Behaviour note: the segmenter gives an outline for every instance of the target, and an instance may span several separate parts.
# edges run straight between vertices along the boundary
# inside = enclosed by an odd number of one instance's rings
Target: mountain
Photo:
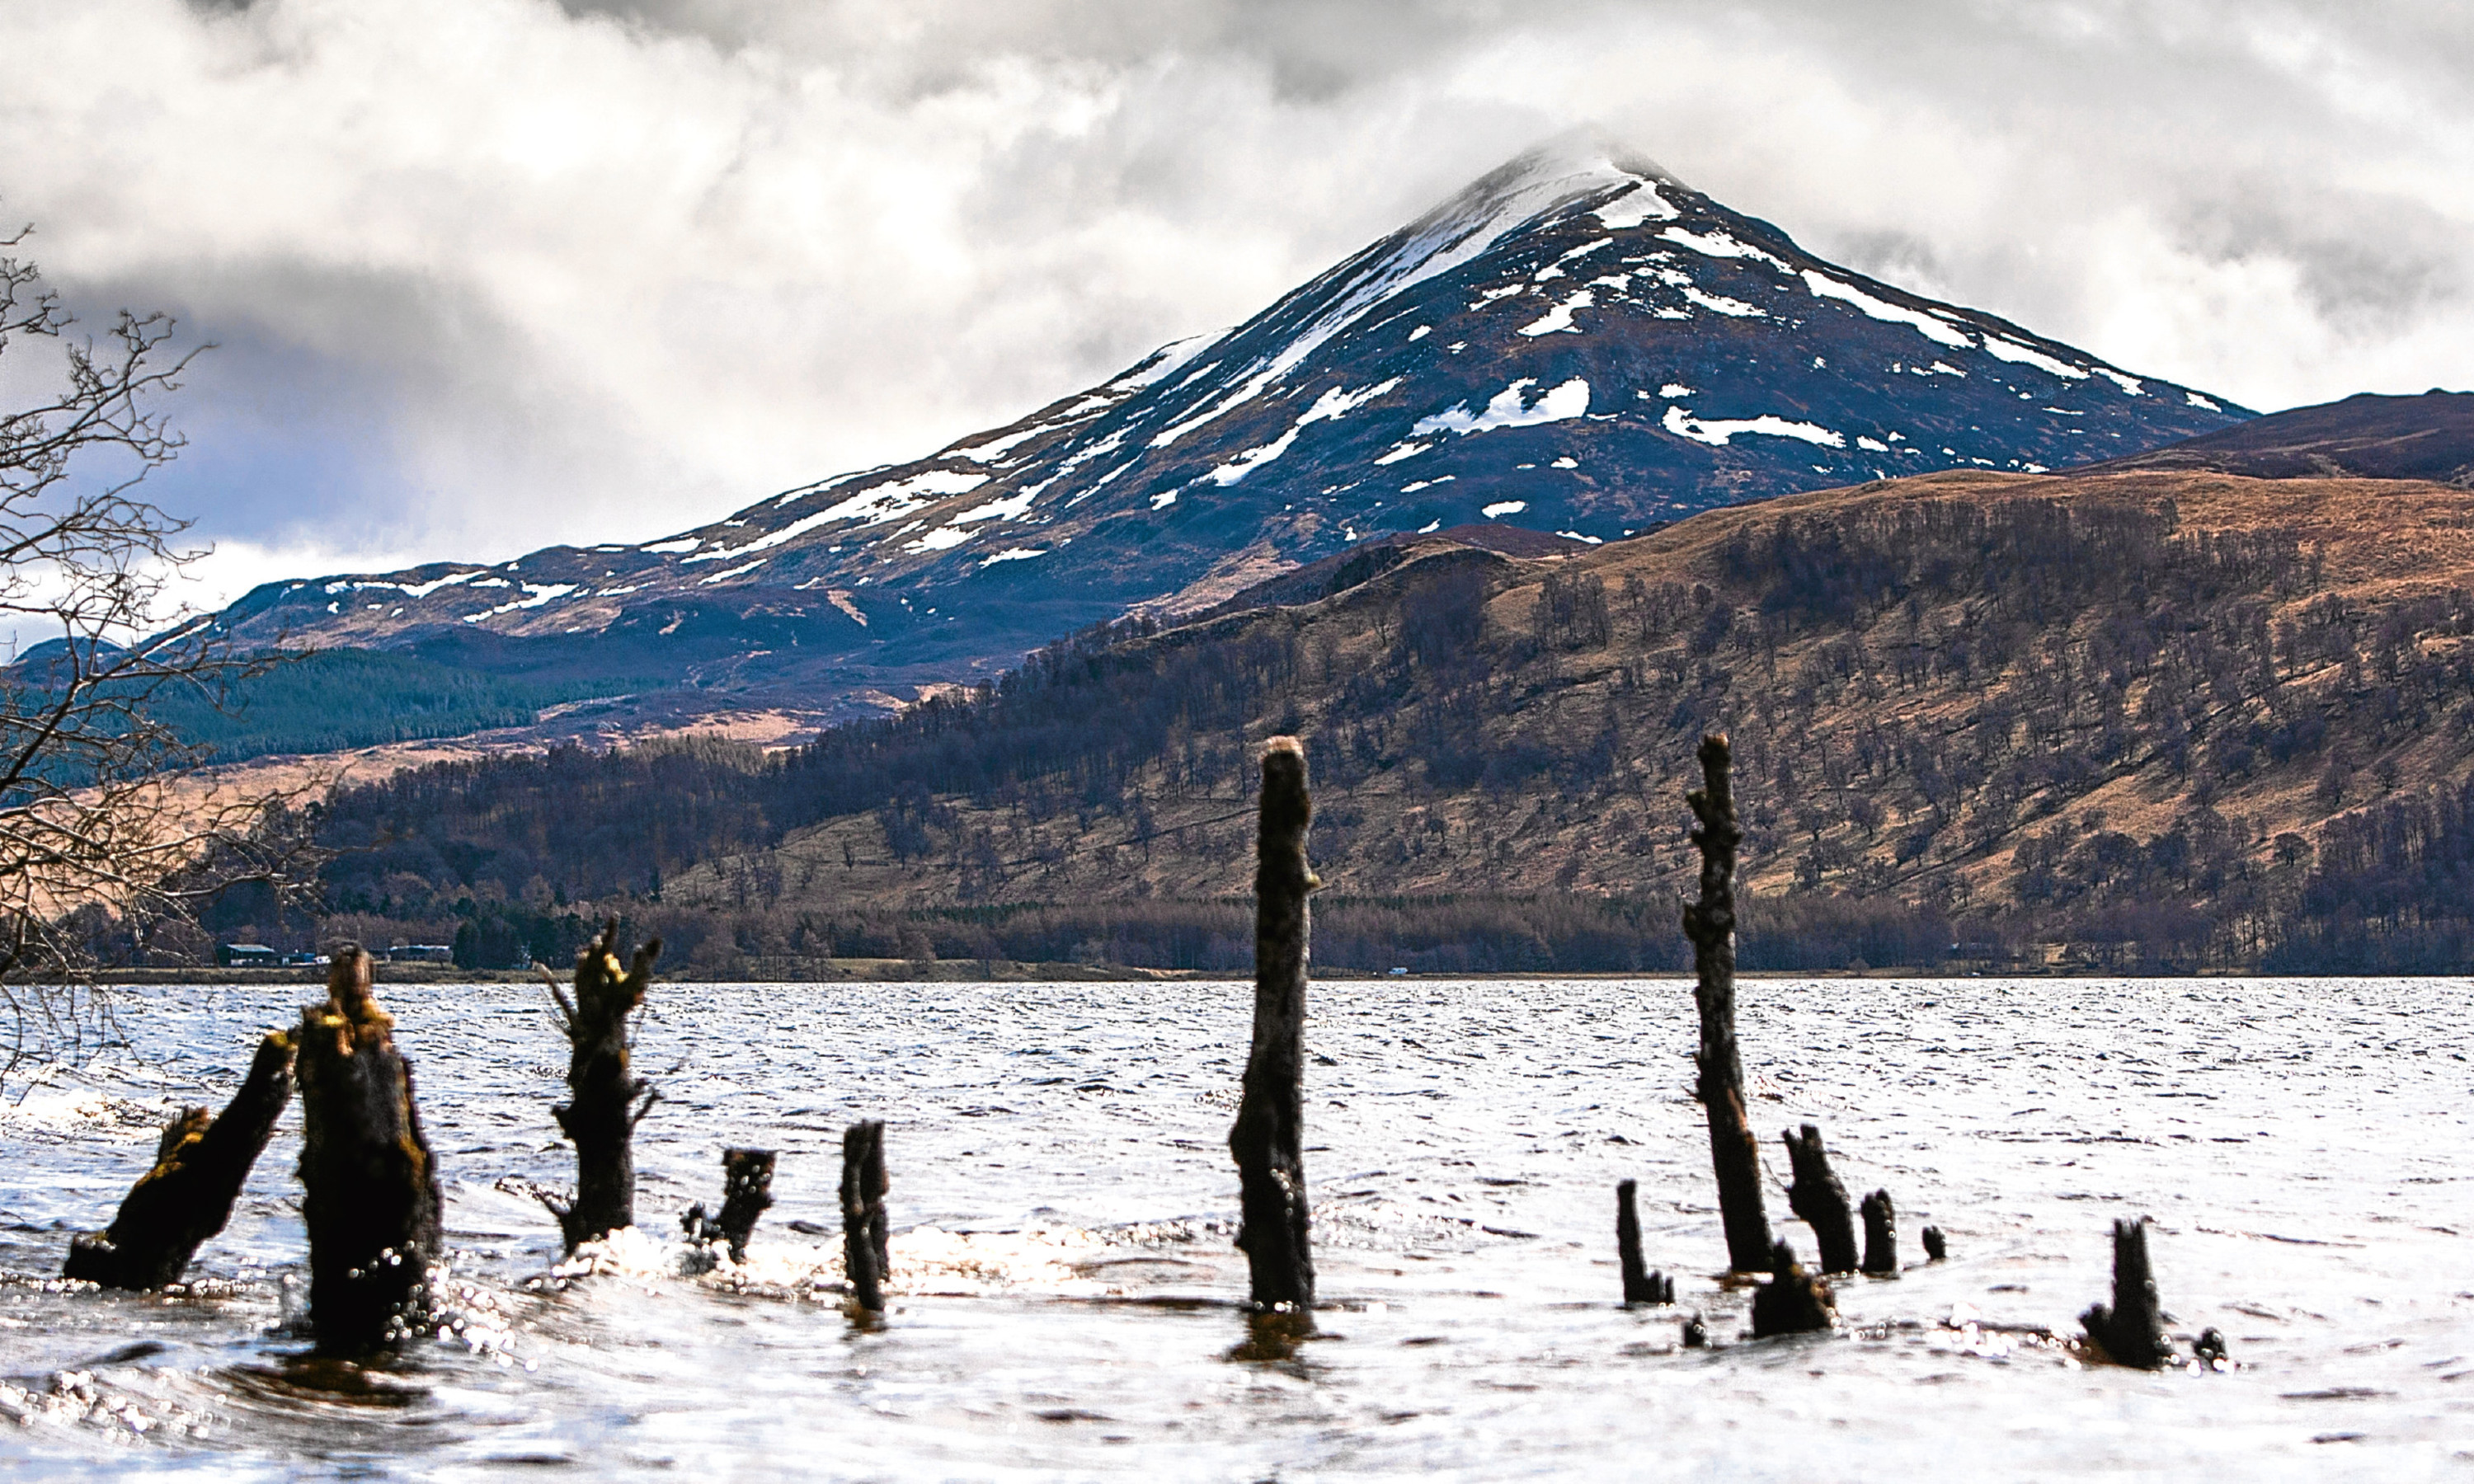
[[[1976,470],[1873,483],[1711,512],[1634,539],[1520,559],[1422,537],[1361,551],[1299,592],[1286,576],[1205,618],[1053,644],[988,691],[948,695],[792,751],[642,749],[480,761],[339,792],[327,807],[330,931],[445,934],[483,919],[567,951],[545,903],[563,898],[578,937],[604,911],[664,934],[691,971],[813,973],[792,961],[833,955],[1063,958],[1243,969],[1255,752],[1275,731],[1303,736],[1316,781],[1317,962],[1374,969],[1633,969],[1679,962],[1673,905],[1694,870],[1682,801],[1704,731],[1731,732],[1746,831],[1747,962],[1774,968],[1934,962],[1955,944],[2112,967],[2466,970],[2474,945],[2474,491],[2437,483],[2139,471],[2034,476]]]
[[[2417,396],[2361,394],[2338,401],[2276,413],[2143,454],[2097,465],[2101,470],[2209,470],[2264,478],[2344,477],[2419,480],[2474,488],[2474,394],[2433,390]]]
[[[1646,159],[1585,134],[1524,155],[1232,329],[1166,346],[1115,378],[914,462],[842,475],[781,493],[719,521],[648,543],[551,547],[496,566],[458,562],[262,586],[220,616],[241,641],[409,650],[427,660],[560,687],[685,686],[752,705],[788,697],[826,711],[864,712],[931,682],[985,679],[1052,636],[1132,610],[1184,614],[1376,536],[1494,522],[1599,544],[1722,504],[1955,467],[2029,472],[2147,449],[2240,422],[2248,413],[2198,392],[2128,371],[1990,315],[1935,302],[1816,258],[1773,226],[1731,210]]]

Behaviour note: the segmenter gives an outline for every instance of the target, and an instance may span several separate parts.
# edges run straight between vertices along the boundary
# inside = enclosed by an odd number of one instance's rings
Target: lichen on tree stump
[[[393,1043],[393,1021],[372,995],[370,959],[357,945],[345,945],[334,952],[327,1003],[305,1007],[295,1040],[304,1123],[300,1173],[304,1188],[303,1212],[310,1242],[310,1320],[322,1349],[352,1351],[387,1344],[420,1328],[428,1320],[428,1272],[440,1256],[442,1198],[433,1156],[420,1123],[411,1065]]]

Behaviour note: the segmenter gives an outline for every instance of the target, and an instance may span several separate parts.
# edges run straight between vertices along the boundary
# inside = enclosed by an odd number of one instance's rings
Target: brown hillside
[[[2369,803],[2466,781],[2474,757],[2474,491],[2434,484],[2118,471],[2066,477],[1953,473],[1798,495],[1718,512],[1584,554],[1531,562],[1439,546],[1318,602],[1232,613],[1056,665],[1045,682],[918,721],[922,736],[964,728],[1000,757],[1038,705],[1064,706],[1095,733],[1071,766],[988,766],[972,787],[844,813],[794,832],[773,850],[712,860],[671,880],[667,901],[777,910],[1231,896],[1247,890],[1247,750],[1276,730],[1304,734],[1319,782],[1314,858],[1332,891],[1360,897],[1578,892],[1632,897],[1678,889],[1685,864],[1681,799],[1694,741],[1705,729],[1734,733],[1757,891],[1927,903],[1946,913],[2031,914],[2041,937],[2259,935],[2306,874],[2329,821]]]

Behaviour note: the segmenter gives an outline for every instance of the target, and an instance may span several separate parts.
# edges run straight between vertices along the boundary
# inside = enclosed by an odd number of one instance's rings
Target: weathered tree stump
[[[2113,1228],[2113,1303],[2092,1304],[2081,1317],[2090,1343],[2111,1363],[2140,1369],[2158,1369],[2171,1360],[2174,1352],[2163,1330],[2161,1311],[2146,1241],[2149,1220],[2145,1216],[2134,1222],[2116,1219]]]
[[[1835,1318],[1832,1292],[1825,1280],[1807,1271],[1795,1257],[1787,1241],[1775,1242],[1770,1258],[1770,1281],[1756,1292],[1752,1305],[1754,1338],[1830,1329]]]
[[[420,1124],[410,1065],[392,1043],[392,1019],[372,998],[370,959],[357,946],[348,945],[334,952],[327,1003],[305,1008],[296,1036],[298,1079],[303,1107],[303,1211],[310,1245],[310,1318],[321,1349],[363,1350],[401,1338],[427,1320],[427,1272],[440,1255],[442,1202],[434,1161]]]
[[[292,1093],[294,1042],[285,1033],[272,1031],[261,1041],[241,1086],[219,1118],[202,1107],[189,1107],[164,1130],[153,1168],[133,1185],[108,1229],[74,1235],[64,1268],[64,1277],[129,1290],[158,1288],[178,1281],[200,1245],[225,1228],[234,1203]]]
[[[852,1300],[862,1311],[881,1312],[885,1306],[882,1285],[889,1271],[889,1248],[885,1198],[889,1186],[884,1161],[884,1123],[864,1120],[845,1131],[840,1196],[843,1218],[846,1280]]]
[[[1818,1126],[1808,1123],[1801,1126],[1801,1133],[1783,1132],[1782,1137],[1792,1161],[1793,1179],[1788,1198],[1791,1210],[1814,1231],[1821,1269],[1824,1274],[1856,1272],[1858,1259],[1854,1221],[1846,1190],[1831,1169]]]
[[[726,1187],[718,1218],[709,1216],[701,1204],[692,1204],[681,1222],[691,1241],[706,1248],[716,1242],[725,1244],[733,1263],[743,1262],[754,1227],[764,1211],[773,1204],[769,1189],[776,1163],[776,1151],[730,1147],[721,1154]]]
[[[648,1084],[631,1074],[628,1017],[643,1004],[651,968],[662,949],[655,937],[635,951],[632,965],[622,969],[618,954],[618,923],[614,918],[577,956],[573,977],[574,998],[570,1003],[553,978],[548,986],[571,1049],[568,1101],[552,1107],[554,1118],[576,1147],[578,1181],[571,1202],[542,1191],[536,1194],[559,1221],[568,1251],[634,1224],[635,1172],[632,1152],[632,1133],[659,1096]]]
[[[1636,1304],[1671,1304],[1674,1301],[1673,1280],[1646,1267],[1642,1255],[1636,1201],[1637,1182],[1627,1179],[1617,1185],[1617,1237],[1624,1304],[1628,1306]]]
[[[1734,1024],[1735,918],[1733,892],[1735,853],[1742,837],[1731,792],[1731,754],[1726,736],[1705,736],[1698,753],[1706,786],[1686,795],[1698,826],[1690,836],[1701,856],[1700,899],[1684,907],[1683,928],[1693,945],[1700,1029],[1695,1094],[1705,1109],[1731,1269],[1756,1273],[1769,1263],[1771,1237],[1763,1202],[1758,1142],[1748,1123],[1743,1089],[1744,1080]]]
[[[1927,1226],[1920,1232],[1921,1240],[1928,1261],[1941,1261],[1947,1257],[1947,1246],[1945,1234],[1937,1226]]]
[[[1255,996],[1251,1046],[1229,1144],[1241,1174],[1241,1229],[1235,1243],[1249,1258],[1251,1303],[1259,1309],[1311,1307],[1315,1280],[1309,1235],[1310,1215],[1302,1161],[1302,1034],[1310,925],[1307,897],[1318,882],[1307,867],[1304,845],[1312,811],[1303,751],[1295,737],[1271,738],[1263,757],[1258,843]]]
[[[1877,1189],[1860,1203],[1865,1233],[1862,1272],[1873,1277],[1897,1277],[1901,1271],[1897,1249],[1896,1213],[1892,1200],[1886,1189]]]

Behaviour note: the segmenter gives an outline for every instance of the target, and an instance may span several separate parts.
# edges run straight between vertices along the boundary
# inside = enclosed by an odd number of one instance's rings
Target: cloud
[[[1706,190],[1857,268],[2003,315],[2117,361],[2264,406],[2464,382],[2474,305],[2474,21],[2451,6],[2168,3],[1645,4],[1592,0],[89,0],[0,12],[0,47],[23,59],[0,106],[0,187],[8,213],[41,224],[40,258],[82,307],[164,306],[217,343],[180,409],[194,446],[158,491],[217,539],[352,566],[427,556],[498,559],[547,541],[655,537],[837,469],[914,456],[1107,375],[1160,342],[1241,318],[1540,136],[1593,117]]]

